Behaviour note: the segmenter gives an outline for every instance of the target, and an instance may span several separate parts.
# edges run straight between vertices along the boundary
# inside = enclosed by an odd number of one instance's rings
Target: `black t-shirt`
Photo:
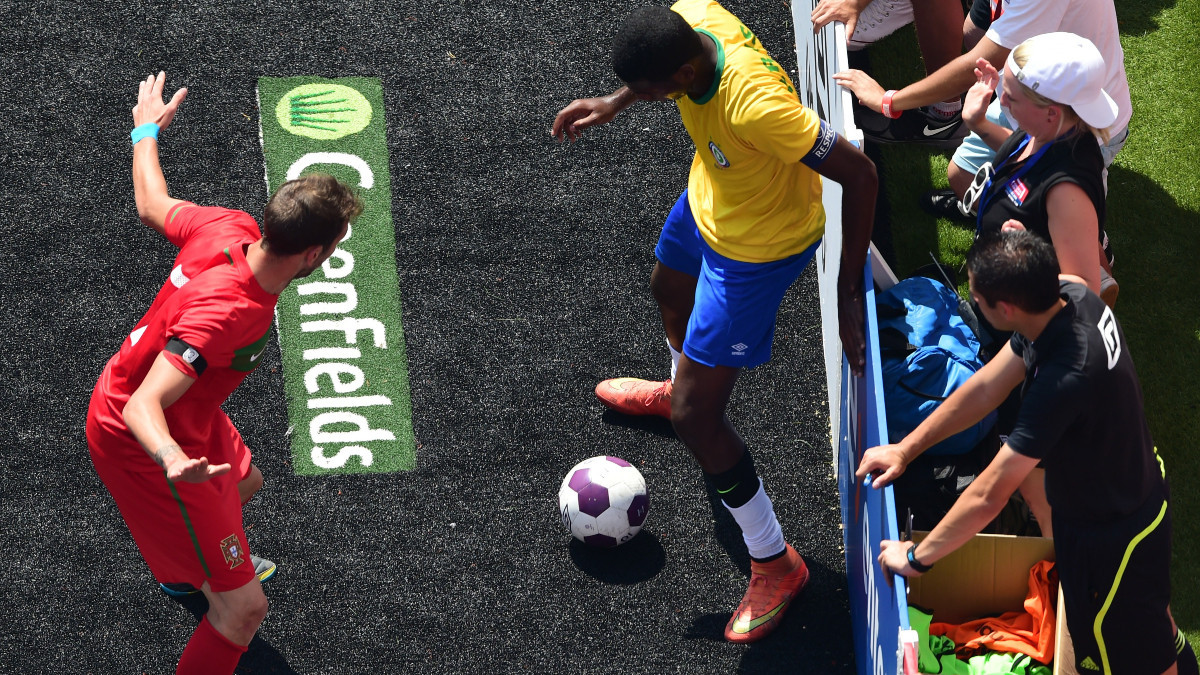
[[[1109,307],[1082,284],[1063,282],[1060,295],[1068,302],[1033,343],[1016,332],[1009,341],[1015,354],[1023,358],[1026,368],[1020,411],[1007,443],[1015,452],[1044,461],[1047,496],[1056,516],[1078,521],[1103,522],[1132,513],[1150,497],[1165,496],[1164,479],[1143,410],[1143,395],[1123,332]]]
[[[1050,144],[1039,158],[1031,164],[1033,157],[1020,161],[1008,158],[1015,153],[1028,136],[1024,131],[1016,131],[997,150],[993,164],[995,172],[990,186],[980,199],[979,235],[996,233],[1009,218],[1019,221],[1029,230],[1050,242],[1046,201],[1047,192],[1058,183],[1067,182],[1076,184],[1088,195],[1096,209],[1099,239],[1105,220],[1105,195],[1103,183],[1103,160],[1097,139],[1089,133],[1078,133]]]

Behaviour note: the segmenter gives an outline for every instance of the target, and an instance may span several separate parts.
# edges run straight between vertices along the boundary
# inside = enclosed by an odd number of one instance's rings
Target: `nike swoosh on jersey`
[[[266,346],[264,344],[264,348],[259,352],[255,354],[250,357],[250,362],[252,363],[256,361],[266,350]]]
[[[733,632],[741,634],[749,633],[772,619],[781,612],[789,604],[785,602],[778,605],[769,612],[751,621],[744,621],[740,619],[734,623]]]

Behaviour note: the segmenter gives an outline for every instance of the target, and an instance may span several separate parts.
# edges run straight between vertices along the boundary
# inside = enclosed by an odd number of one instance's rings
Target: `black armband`
[[[176,337],[170,337],[165,347],[164,351],[177,355],[184,361],[193,367],[198,377],[207,369],[207,364],[203,356],[195,349],[182,340]]]
[[[827,124],[824,120],[820,120],[820,125],[818,137],[812,148],[800,161],[811,169],[815,170],[821,164],[829,157],[836,142],[838,135],[831,126]]]

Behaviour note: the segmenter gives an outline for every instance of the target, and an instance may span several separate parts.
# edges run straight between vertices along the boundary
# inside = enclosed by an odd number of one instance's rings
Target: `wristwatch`
[[[915,570],[920,573],[925,573],[932,569],[934,565],[932,564],[926,565],[917,560],[915,556],[915,550],[917,546],[917,542],[912,542],[906,554],[908,564]]]

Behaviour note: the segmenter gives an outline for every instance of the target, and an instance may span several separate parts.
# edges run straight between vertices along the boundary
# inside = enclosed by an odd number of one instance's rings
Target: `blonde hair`
[[[1110,135],[1107,129],[1097,129],[1086,122],[1068,105],[1054,101],[1040,94],[1014,78],[1011,82],[1006,79],[1005,85],[1014,84],[1019,88],[1025,97],[1038,107],[1045,108],[1051,105],[1059,106],[1063,110],[1064,114],[1075,121],[1075,128],[1078,133],[1086,131],[1101,140],[1101,144],[1107,144],[1110,139]],[[1029,42],[1022,42],[1012,52],[1012,60],[1019,68],[1024,68],[1030,56],[1031,47]],[[1060,119],[1059,132],[1064,121]]]

